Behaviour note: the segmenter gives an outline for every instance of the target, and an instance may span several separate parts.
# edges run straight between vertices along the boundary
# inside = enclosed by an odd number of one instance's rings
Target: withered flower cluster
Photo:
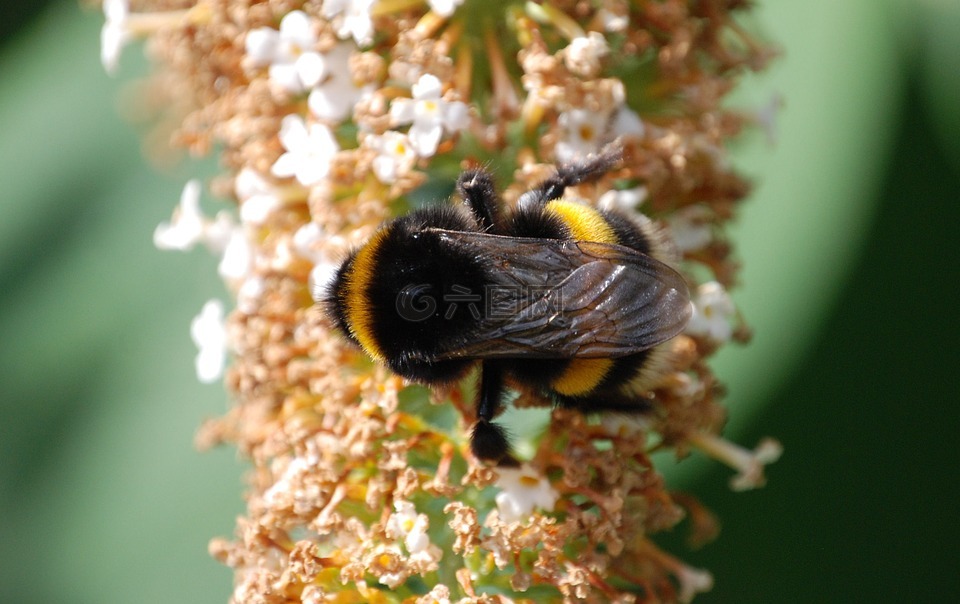
[[[729,164],[726,145],[747,126],[764,125],[765,113],[731,110],[723,101],[744,73],[762,68],[773,54],[737,22],[750,3],[735,0],[106,0],[101,54],[108,72],[116,68],[123,46],[141,39],[154,67],[136,100],[153,121],[152,142],[219,157],[224,173],[208,186],[225,208],[212,218],[199,211],[200,183],[189,182],[172,220],[157,227],[157,247],[184,250],[200,243],[221,256],[220,275],[235,295],[227,314],[221,301],[210,301],[192,325],[200,380],[225,380],[233,402],[228,414],[203,425],[198,437],[201,448],[230,443],[252,462],[246,510],[232,539],[213,539],[210,553],[236,572],[232,602],[627,602],[684,601],[711,587],[712,577],[659,549],[649,537],[691,517],[696,540],[710,539],[717,527],[692,497],[671,492],[649,458],[655,450],[702,451],[736,468],[735,489],[762,485],[762,467],[780,453],[772,440],[749,452],[721,438],[723,389],[707,363],[719,346],[750,337],[727,292],[738,276],[725,228],[750,186]],[[382,222],[428,197],[440,202],[461,169],[483,165],[496,173],[508,206],[560,164],[588,156],[616,139],[623,148],[623,164],[597,181],[569,189],[571,198],[648,215],[671,237],[694,295],[695,315],[642,395],[657,411],[649,417],[596,416],[556,409],[535,392],[520,392],[514,403],[529,429],[515,443],[524,463],[518,468],[488,468],[469,455],[467,432],[474,420],[471,379],[441,392],[409,384],[372,363],[334,331],[313,300],[338,259],[368,238]]]

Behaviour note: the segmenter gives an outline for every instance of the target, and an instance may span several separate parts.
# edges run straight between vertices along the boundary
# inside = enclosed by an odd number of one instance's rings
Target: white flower
[[[355,84],[349,64],[349,60],[353,52],[353,45],[348,43],[340,43],[323,55],[324,69],[318,84],[311,92],[308,98],[308,105],[313,114],[321,119],[339,122],[351,115],[354,107],[363,97],[373,91],[372,84],[359,89]]]
[[[244,280],[237,292],[237,309],[246,314],[251,315],[255,313],[265,290],[265,283],[262,277],[255,276],[251,276]]]
[[[391,514],[386,525],[386,533],[388,537],[398,540],[403,540],[413,529],[417,521],[418,517],[415,507],[411,502],[403,500],[396,500],[394,503],[395,512]]]
[[[462,4],[464,0],[428,0],[428,3],[432,11],[442,17],[448,17],[452,15],[458,7]]]
[[[601,70],[601,59],[609,53],[609,47],[605,38],[601,33],[593,31],[586,35],[574,38],[564,50],[563,56],[565,65],[575,74],[587,77],[595,77]]]
[[[646,187],[640,186],[631,189],[615,190],[611,190],[607,191],[600,196],[597,201],[597,208],[604,210],[615,210],[623,212],[633,212],[642,202],[646,200],[648,193]]]
[[[391,122],[395,125],[413,123],[408,132],[409,140],[420,157],[431,157],[435,152],[444,130],[455,132],[468,127],[468,112],[466,104],[456,101],[447,101],[441,98],[442,86],[438,78],[429,74],[423,74],[412,88],[413,99],[397,99],[392,102],[390,109]]]
[[[253,267],[254,251],[246,231],[243,227],[236,227],[232,231],[226,245],[220,262],[218,266],[218,272],[225,282],[238,289],[249,275]]]
[[[551,512],[560,495],[552,487],[545,477],[539,476],[528,465],[520,468],[509,468],[501,467],[496,469],[498,476],[496,486],[502,490],[496,495],[495,500],[500,517],[505,522],[512,522],[524,520],[529,517],[535,508],[540,508]]]
[[[324,72],[324,59],[315,49],[317,38],[310,17],[302,11],[296,10],[289,13],[281,20],[279,31],[264,26],[248,32],[245,42],[246,52],[255,65],[269,65],[269,74],[270,80],[291,93],[300,93],[313,87],[319,82]]]
[[[296,254],[312,262],[314,266],[308,277],[308,287],[314,300],[318,303],[322,302],[325,297],[328,285],[333,279],[338,268],[338,263],[331,261],[318,244],[323,240],[334,241],[342,238],[337,237],[330,237],[324,233],[320,225],[314,222],[309,222],[296,231],[292,239],[292,247]]]
[[[560,114],[557,121],[561,134],[555,148],[555,153],[558,161],[562,163],[572,162],[583,158],[599,149],[601,139],[606,132],[609,120],[609,115],[601,111],[592,111],[584,109],[571,109]]]
[[[617,137],[628,136],[640,138],[645,134],[645,127],[641,119],[637,113],[625,105],[620,107],[614,114],[610,127],[613,136]]]
[[[429,551],[431,543],[426,531],[429,525],[428,517],[424,514],[419,514],[412,527],[404,538],[404,544],[407,550],[411,554],[415,554]]]
[[[710,243],[713,238],[711,223],[712,213],[707,207],[697,204],[682,208],[669,218],[668,222],[673,240],[678,251],[683,252],[700,250]]]
[[[713,589],[713,576],[707,571],[680,564],[676,574],[679,586],[679,592],[677,596],[678,601],[684,603],[691,602],[698,593],[706,593]]]
[[[713,458],[726,464],[739,473],[730,479],[730,486],[733,490],[740,491],[748,490],[760,487],[765,484],[764,470],[766,466],[777,461],[783,453],[783,447],[779,442],[768,438],[762,439],[752,451],[716,435],[704,432],[695,432],[688,435],[687,439],[689,443]]]
[[[603,29],[608,32],[617,32],[624,31],[629,24],[629,19],[627,15],[623,14],[619,14],[612,12],[606,8],[601,8],[598,12],[598,16]]]
[[[342,39],[352,37],[359,46],[366,46],[372,42],[374,30],[371,15],[371,9],[376,0],[324,0],[322,6],[322,15],[333,22],[337,29],[337,35]]]
[[[243,168],[235,178],[234,188],[237,197],[240,202],[240,221],[246,225],[261,225],[273,211],[282,205],[282,200],[275,187],[268,182],[264,177],[251,168]]]
[[[191,337],[198,348],[199,352],[195,360],[196,371],[199,381],[203,383],[212,383],[216,381],[222,376],[226,360],[227,350],[227,334],[224,323],[224,308],[222,302],[214,299],[207,302],[199,315],[192,320],[190,328]]]
[[[370,135],[365,141],[371,141],[371,145],[379,152],[371,164],[375,175],[382,183],[389,184],[395,182],[399,177],[409,173],[413,166],[417,156],[409,138],[406,134],[395,131],[388,131],[381,135]]]
[[[104,0],[102,8],[105,16],[105,22],[101,30],[101,62],[106,72],[111,75],[115,73],[123,47],[131,40],[132,34],[128,26],[129,8],[128,0]]]
[[[437,545],[432,544],[426,531],[429,527],[429,518],[424,514],[418,514],[413,504],[408,501],[398,500],[394,502],[395,511],[388,519],[385,531],[388,537],[398,541],[402,541],[409,555],[408,562],[422,574],[436,569],[443,552]]]
[[[735,313],[735,308],[731,298],[720,283],[712,281],[703,284],[698,287],[692,316],[686,328],[686,332],[697,336],[706,337],[715,342],[720,343],[726,342],[732,335],[732,327],[731,320]]]
[[[275,176],[282,177],[294,176],[303,185],[310,186],[318,183],[327,176],[333,156],[339,151],[339,147],[330,130],[325,124],[313,123],[308,126],[299,115],[292,114],[284,117],[279,134],[280,142],[287,151],[272,165],[272,172]]]
[[[409,577],[411,573],[411,569],[404,565],[402,556],[397,546],[378,546],[373,553],[378,568],[376,573],[378,582],[394,590],[406,581]]]
[[[198,243],[203,243],[213,252],[218,253],[224,251],[234,226],[234,221],[226,211],[218,212],[215,220],[211,220],[202,214],[199,203],[201,188],[200,182],[194,179],[189,181],[182,191],[178,207],[174,211],[171,222],[164,222],[158,225],[154,232],[153,238],[154,244],[158,249],[186,251],[191,249]]]
[[[294,234],[292,238],[292,244],[295,251],[298,255],[315,263],[319,262],[325,259],[324,255],[317,247],[320,242],[325,238],[325,234],[322,228],[318,223],[311,221],[300,227]]]

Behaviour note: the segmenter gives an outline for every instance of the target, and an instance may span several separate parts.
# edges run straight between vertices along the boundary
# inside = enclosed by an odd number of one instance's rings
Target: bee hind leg
[[[509,443],[506,432],[503,427],[493,422],[493,418],[498,414],[502,406],[501,400],[503,395],[503,369],[494,362],[487,361],[482,364],[479,393],[477,405],[477,420],[472,430],[470,446],[474,456],[485,461],[496,462],[502,465],[510,465],[515,462],[509,452]]]

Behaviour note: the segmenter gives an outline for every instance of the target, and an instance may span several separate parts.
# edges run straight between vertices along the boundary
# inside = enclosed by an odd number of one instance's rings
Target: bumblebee
[[[503,463],[511,461],[506,431],[493,420],[502,409],[506,382],[543,392],[560,406],[587,412],[609,411],[644,412],[650,407],[640,395],[664,357],[656,352],[686,326],[691,310],[687,286],[682,276],[669,266],[671,259],[665,239],[647,218],[592,207],[562,198],[566,187],[599,178],[619,161],[620,150],[607,150],[580,162],[559,166],[555,175],[521,196],[514,211],[503,212],[491,175],[482,169],[463,172],[456,183],[463,205],[422,208],[385,224],[368,242],[348,256],[336,272],[323,297],[327,312],[338,328],[373,358],[407,379],[429,385],[450,383],[480,365],[480,377],[470,449],[478,459]]]

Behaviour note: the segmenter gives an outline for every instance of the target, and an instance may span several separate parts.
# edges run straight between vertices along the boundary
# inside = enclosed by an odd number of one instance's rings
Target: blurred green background
[[[779,437],[786,449],[783,459],[769,469],[766,488],[745,494],[728,491],[729,470],[695,455],[669,471],[673,483],[698,495],[723,521],[720,539],[693,553],[683,543],[683,528],[660,539],[672,552],[715,575],[716,588],[696,602],[833,602],[956,601],[960,594],[958,501],[958,351],[956,226],[960,218],[960,1],[766,1],[748,21],[786,51],[767,73],[750,79],[739,101],[760,107],[776,92],[785,98],[773,147],[757,133],[738,144],[734,160],[758,181],[755,197],[743,209],[736,236],[745,271],[735,297],[757,333],[753,344],[725,352],[716,365],[730,387],[730,437],[751,447],[763,435]],[[209,537],[232,534],[235,515],[242,511],[243,465],[229,448],[200,454],[191,445],[202,418],[222,413],[228,404],[221,386],[201,386],[195,381],[189,322],[208,298],[224,294],[207,253],[160,253],[150,244],[154,226],[168,218],[186,178],[211,172],[210,164],[151,169],[140,150],[140,132],[120,117],[120,91],[146,68],[138,46],[126,50],[118,79],[109,79],[98,64],[100,13],[80,10],[73,1],[0,4],[0,383],[0,602],[227,602],[233,575],[205,553]]]

